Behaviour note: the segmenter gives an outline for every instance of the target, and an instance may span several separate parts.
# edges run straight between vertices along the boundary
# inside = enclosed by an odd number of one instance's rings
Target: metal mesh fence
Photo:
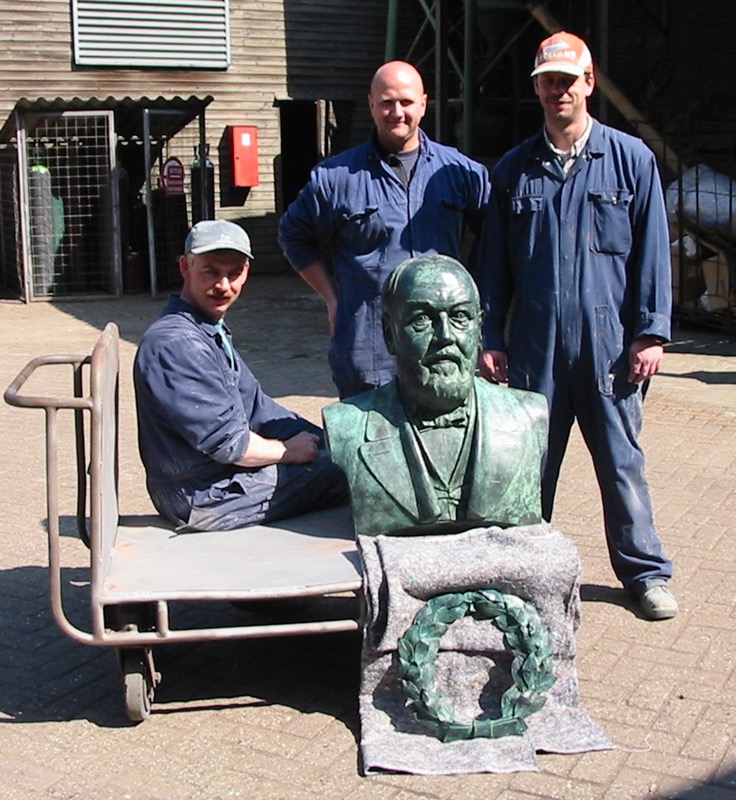
[[[116,292],[117,241],[112,223],[112,210],[118,200],[112,183],[111,136],[112,117],[111,113],[65,112],[61,114],[40,117],[31,115],[26,119],[26,136],[20,139],[24,142],[27,171],[27,197],[19,207],[27,236],[28,276],[32,298],[45,298]]]
[[[129,292],[176,290],[180,285],[178,261],[189,226],[200,219],[215,217],[214,170],[204,140],[204,103],[169,102],[160,97],[155,108],[128,99],[97,110],[24,110],[17,114],[15,136],[0,147],[0,297],[34,300],[113,295]]]

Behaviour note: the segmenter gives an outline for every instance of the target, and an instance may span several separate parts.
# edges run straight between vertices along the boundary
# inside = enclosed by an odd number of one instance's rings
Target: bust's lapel
[[[519,424],[513,416],[500,414],[489,406],[487,400],[488,396],[482,391],[476,391],[478,414],[477,415],[473,446],[468,472],[473,478],[468,498],[467,512],[469,519],[495,520],[494,511],[514,483],[514,477],[520,464],[525,463],[523,457],[527,445],[526,436],[519,436]]]
[[[400,432],[402,427],[406,422],[394,384],[389,384],[383,393],[381,405],[368,411],[365,436],[366,441],[359,446],[359,455],[366,468],[372,476],[398,504],[402,506],[414,519],[418,519],[418,508],[412,481],[412,475],[403,450]]]

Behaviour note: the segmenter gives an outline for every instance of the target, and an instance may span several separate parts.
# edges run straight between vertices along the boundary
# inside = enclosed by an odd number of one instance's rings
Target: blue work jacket
[[[135,357],[134,374],[140,452],[146,471],[149,494],[161,513],[171,508],[190,508],[196,494],[240,471],[252,471],[235,464],[246,452],[251,430],[267,438],[285,439],[305,430],[322,436],[321,429],[274,401],[264,390],[235,350],[235,369],[230,364],[213,323],[176,295],[171,297],[161,316],[144,334]],[[181,510],[177,516],[187,518]]]
[[[484,348],[509,352],[510,385],[543,392],[573,368],[594,379],[600,392],[611,394],[614,377],[628,372],[628,349],[633,339],[646,335],[669,339],[671,308],[671,272],[668,227],[660,179],[653,154],[641,140],[594,121],[588,143],[566,177],[547,146],[542,131],[507,153],[498,163],[492,175],[493,189],[481,243],[479,280],[484,308]]]
[[[394,361],[386,349],[381,326],[380,291],[387,276],[403,259],[426,254],[442,254],[461,259],[465,224],[478,234],[490,192],[487,168],[452,148],[434,142],[421,132],[420,153],[408,187],[404,185],[376,148],[375,135],[363,144],[328,159],[316,166],[310,179],[280,221],[279,242],[289,262],[298,272],[325,255],[320,244],[327,244],[338,293],[337,320],[328,358],[337,383],[384,385],[394,376]]]

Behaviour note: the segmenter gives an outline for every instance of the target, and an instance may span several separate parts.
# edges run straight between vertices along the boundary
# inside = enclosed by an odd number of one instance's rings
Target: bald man
[[[395,361],[386,348],[381,325],[381,288],[387,276],[405,258],[441,254],[463,260],[462,248],[466,228],[477,233],[491,189],[486,168],[453,148],[431,141],[419,127],[428,106],[421,74],[409,63],[394,61],[382,65],[373,76],[367,102],[375,126],[367,142],[317,164],[308,182],[280,221],[279,242],[291,265],[325,301],[332,337],[329,353],[330,370],[341,399],[387,384],[395,375]],[[327,268],[324,246],[328,249],[332,268]],[[466,261],[473,268],[473,254]]]

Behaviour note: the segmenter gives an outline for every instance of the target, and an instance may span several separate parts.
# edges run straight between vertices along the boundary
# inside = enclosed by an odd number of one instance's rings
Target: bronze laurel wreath
[[[550,631],[540,620],[536,607],[515,595],[504,594],[491,588],[463,593],[451,593],[431,597],[417,614],[412,624],[398,643],[398,652],[401,683],[417,721],[424,729],[444,742],[480,737],[495,738],[511,735],[521,735],[526,729],[525,719],[544,705],[546,698],[540,695],[553,687],[556,679],[552,669]],[[474,610],[479,619],[490,619],[504,633],[506,644],[513,653],[511,672],[513,684],[501,697],[501,717],[496,719],[478,719],[465,723],[455,721],[452,704],[441,696],[436,685],[436,661],[441,638],[451,625]]]

